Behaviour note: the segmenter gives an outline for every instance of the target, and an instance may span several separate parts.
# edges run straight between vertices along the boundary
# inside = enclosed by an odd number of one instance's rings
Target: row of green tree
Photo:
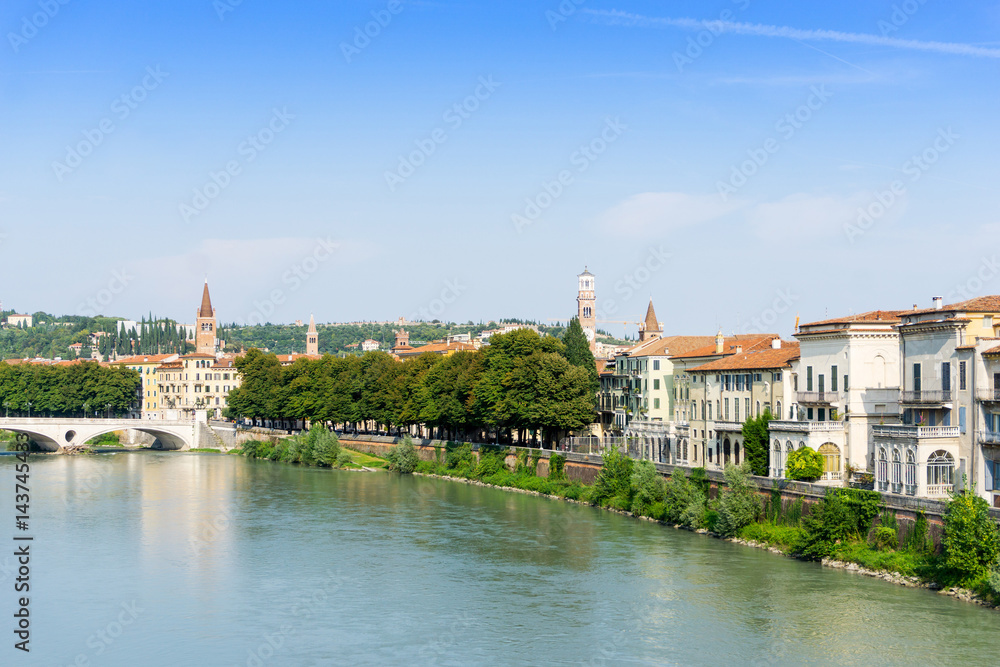
[[[11,364],[0,363],[0,404],[5,414],[60,417],[127,413],[136,402],[141,379],[136,371],[117,366],[104,367],[95,362],[83,362],[71,365]]]
[[[228,395],[229,416],[238,418],[295,419],[350,424],[369,422],[388,428],[403,428],[423,423],[448,439],[481,439],[508,438],[516,431],[521,441],[528,433],[539,434],[547,444],[569,431],[582,428],[594,420],[597,376],[595,363],[580,325],[574,320],[562,340],[541,336],[527,329],[493,337],[490,345],[476,351],[457,352],[449,356],[426,354],[400,361],[383,352],[371,352],[357,358],[326,355],[319,360],[301,359],[283,368],[275,355],[252,349],[235,361],[243,382]]]
[[[47,313],[39,312],[34,314],[32,327],[11,327],[0,329],[0,359],[19,359],[40,357],[52,359],[58,357],[66,359],[75,358],[69,346],[78,342],[84,346],[84,357],[88,357],[91,335],[100,331],[106,334],[100,340],[98,350],[106,358],[114,354],[121,356],[133,354],[183,353],[193,351],[193,346],[185,343],[185,331],[172,320],[152,317],[143,319],[137,330],[119,331],[120,318],[102,317],[69,316],[55,317]]]

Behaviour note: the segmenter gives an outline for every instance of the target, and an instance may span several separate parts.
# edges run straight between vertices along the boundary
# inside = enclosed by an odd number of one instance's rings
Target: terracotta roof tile
[[[724,338],[722,355],[736,354],[737,347],[741,347],[744,353],[754,349],[758,349],[765,345],[769,348],[773,339],[779,338],[779,334],[761,334]],[[713,343],[693,349],[686,352],[672,355],[671,358],[693,358],[717,356],[716,347],[713,337],[708,337]]]
[[[802,324],[800,324],[800,328],[822,325],[860,323],[869,323],[884,322],[894,324],[900,322],[900,316],[912,311],[886,310],[876,310],[858,314]]]
[[[731,355],[690,369],[691,372],[702,371],[767,369],[789,368],[791,361],[800,358],[799,343],[783,341],[781,348],[777,349],[770,348]]]
[[[987,295],[952,304],[946,305],[941,309],[932,308],[904,311],[905,314],[924,314],[932,312],[950,311],[969,312],[1000,312],[1000,295]]]

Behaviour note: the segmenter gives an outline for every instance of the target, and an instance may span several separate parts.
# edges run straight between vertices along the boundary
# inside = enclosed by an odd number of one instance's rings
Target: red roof
[[[906,314],[924,314],[939,311],[982,312],[1000,312],[1000,295],[987,295],[948,305],[946,305],[941,309],[932,308],[906,311],[901,311]]]
[[[756,350],[728,356],[691,369],[691,372],[700,371],[777,369],[790,367],[790,362],[800,357],[799,343],[782,341],[782,347],[777,349],[771,348]]]
[[[741,348],[745,352],[765,346],[769,348],[773,339],[780,338],[778,334],[759,334],[724,338],[722,355],[737,354],[737,348]],[[684,353],[672,355],[672,358],[694,358],[719,356],[714,339],[712,344],[697,348]]]
[[[692,336],[677,335],[657,338],[650,341],[644,341],[628,349],[627,353],[632,357],[653,356],[676,356],[706,346],[714,341],[714,336]]]
[[[823,325],[861,323],[875,323],[879,322],[895,324],[900,322],[900,316],[912,311],[884,310],[876,310],[859,314],[801,324],[799,328]]]

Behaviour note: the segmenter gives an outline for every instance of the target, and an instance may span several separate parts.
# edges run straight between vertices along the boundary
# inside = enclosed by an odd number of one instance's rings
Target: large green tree
[[[742,433],[747,461],[750,465],[751,470],[754,475],[765,476],[769,475],[769,423],[773,418],[768,408],[763,413],[755,418],[749,416],[742,426]]]

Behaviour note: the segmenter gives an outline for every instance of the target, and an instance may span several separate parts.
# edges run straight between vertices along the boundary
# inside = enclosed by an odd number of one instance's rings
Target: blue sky
[[[371,320],[424,315],[458,321],[500,317],[553,318],[573,315],[577,273],[586,265],[597,277],[600,316],[609,320],[639,320],[650,296],[669,333],[762,330],[791,334],[796,313],[806,321],[839,314],[1000,292],[997,171],[1000,3],[992,2],[709,2],[387,2],[296,2],[181,0],[160,3],[7,0],[0,8],[0,245],[3,307],[74,314],[94,312],[134,317],[150,312],[191,321],[206,276],[222,321]]]

